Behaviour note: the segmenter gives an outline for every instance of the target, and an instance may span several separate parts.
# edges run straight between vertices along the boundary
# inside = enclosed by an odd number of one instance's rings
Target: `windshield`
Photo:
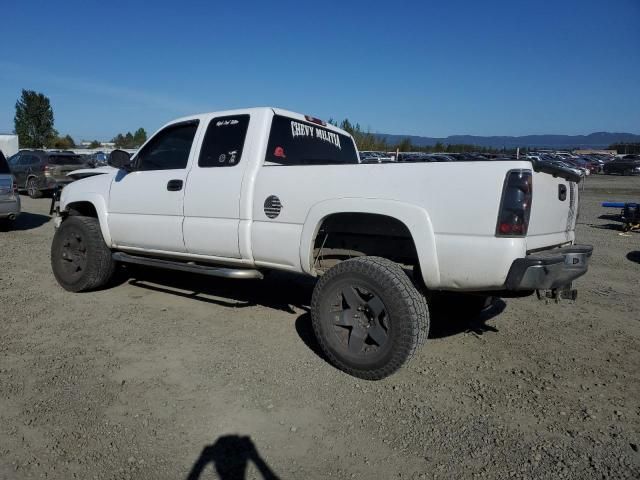
[[[49,163],[55,165],[82,165],[82,160],[80,156],[74,155],[50,155],[49,158]]]
[[[273,118],[265,161],[271,164],[284,165],[316,165],[339,164],[359,164],[358,157],[353,140],[348,136],[318,125],[276,115]]]

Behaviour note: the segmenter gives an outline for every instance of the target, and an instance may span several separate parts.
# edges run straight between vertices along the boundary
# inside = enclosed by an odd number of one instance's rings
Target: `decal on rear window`
[[[328,128],[318,126],[291,118],[275,115],[273,118],[266,158],[267,165],[313,165],[352,164],[359,163],[353,140],[349,136],[335,132]]]
[[[340,149],[342,148],[340,144],[340,139],[339,135],[319,127],[304,124],[291,120],[291,125],[292,137],[303,136],[313,137],[331,143]]]

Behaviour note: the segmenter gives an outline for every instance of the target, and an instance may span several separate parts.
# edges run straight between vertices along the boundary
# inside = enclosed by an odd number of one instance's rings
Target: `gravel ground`
[[[533,298],[505,299],[480,318],[435,318],[428,344],[405,369],[380,383],[351,378],[332,367],[316,352],[307,309],[313,283],[305,278],[276,274],[263,281],[217,281],[202,277],[150,270],[124,271],[117,286],[97,293],[69,294],[56,285],[48,263],[53,226],[47,214],[49,201],[23,198],[24,213],[13,230],[0,233],[0,478],[112,479],[217,478],[438,478],[640,478],[640,444],[640,232],[620,237],[614,210],[599,207],[602,200],[640,200],[640,177],[594,177],[587,180],[578,230],[579,241],[596,246],[589,274],[578,281],[579,301],[548,305]]]

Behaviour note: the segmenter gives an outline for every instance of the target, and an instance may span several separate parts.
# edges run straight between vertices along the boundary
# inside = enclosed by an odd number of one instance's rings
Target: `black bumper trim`
[[[553,289],[565,286],[588,271],[588,259],[592,256],[593,247],[589,245],[574,245],[531,254],[514,261],[509,271],[505,284],[506,290],[522,290]]]

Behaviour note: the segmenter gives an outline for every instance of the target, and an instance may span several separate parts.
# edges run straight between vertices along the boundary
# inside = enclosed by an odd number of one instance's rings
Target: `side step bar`
[[[116,252],[111,255],[114,260],[120,262],[138,264],[148,266],[201,274],[217,277],[237,279],[262,279],[263,275],[260,271],[253,269],[238,269],[208,266],[199,264],[153,258],[141,256],[131,255],[121,252]]]

